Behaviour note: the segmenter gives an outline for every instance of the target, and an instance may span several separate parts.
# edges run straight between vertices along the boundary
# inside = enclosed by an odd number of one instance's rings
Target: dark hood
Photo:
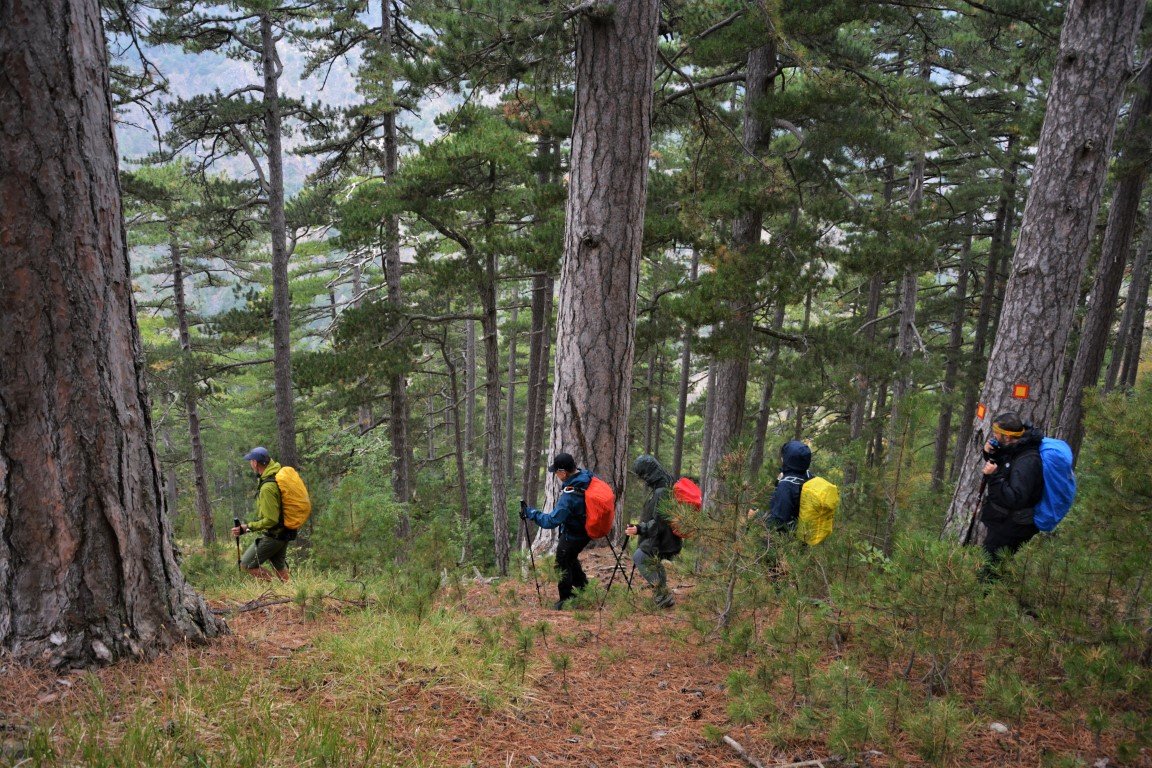
[[[1029,449],[1033,449],[1038,450],[1040,446],[1044,436],[1043,432],[1037,428],[1029,428],[1021,438],[1015,443],[1009,447],[1009,454],[1015,455]]]
[[[636,459],[631,470],[651,488],[671,487],[675,480],[662,466],[654,456],[643,454]]]
[[[781,464],[782,472],[787,473],[791,472],[802,474],[807,472],[810,466],[812,456],[810,448],[800,441],[793,440],[785,443],[781,450]]]

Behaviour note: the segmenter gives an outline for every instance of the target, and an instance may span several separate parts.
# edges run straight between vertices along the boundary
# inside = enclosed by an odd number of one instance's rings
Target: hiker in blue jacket
[[[761,521],[769,531],[795,531],[799,517],[801,488],[803,484],[813,476],[809,470],[812,458],[811,449],[801,441],[792,440],[785,443],[781,448],[781,468],[776,482],[776,486],[770,501],[767,516],[761,515]]]
[[[1043,434],[1024,422],[1015,412],[1007,412],[995,417],[992,426],[992,438],[984,444],[983,456],[985,463],[982,470],[986,484],[985,498],[982,506],[980,519],[987,529],[983,547],[990,559],[994,561],[1016,551],[1039,532],[1034,522],[1035,507],[1041,501],[1044,491],[1043,467],[1039,451]]]
[[[562,610],[576,589],[583,589],[587,584],[587,577],[578,559],[580,554],[590,541],[585,528],[586,515],[584,494],[593,476],[588,470],[578,468],[573,457],[569,453],[561,452],[556,454],[548,469],[564,485],[551,513],[547,513],[534,508],[522,507],[522,517],[545,529],[559,528],[559,540],[555,557],[556,566],[561,575],[558,585],[559,599],[555,606],[557,610]]]

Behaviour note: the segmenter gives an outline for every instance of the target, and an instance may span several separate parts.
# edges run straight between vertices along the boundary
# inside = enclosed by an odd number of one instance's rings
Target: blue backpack
[[[1044,486],[1043,497],[1034,509],[1034,522],[1038,529],[1045,532],[1051,532],[1068,512],[1073,503],[1077,487],[1073,467],[1073,457],[1070,447],[1065,441],[1055,438],[1043,437],[1039,451],[1042,463]]]

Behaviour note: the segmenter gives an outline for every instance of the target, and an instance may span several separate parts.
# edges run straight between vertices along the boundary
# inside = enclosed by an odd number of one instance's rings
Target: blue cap
[[[246,460],[254,460],[261,464],[268,464],[271,460],[270,454],[266,448],[262,447],[255,447],[243,457]]]

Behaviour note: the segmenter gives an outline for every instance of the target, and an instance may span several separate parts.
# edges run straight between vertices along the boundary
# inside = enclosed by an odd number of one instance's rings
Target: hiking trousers
[[[555,560],[560,576],[558,587],[560,601],[565,601],[572,597],[574,590],[584,588],[588,582],[587,577],[578,559],[579,555],[590,542],[589,538],[577,539],[570,539],[562,535],[556,551]]]
[[[1039,530],[1033,522],[1022,524],[1013,523],[1009,520],[989,523],[985,521],[986,535],[983,544],[983,548],[993,562],[1011,553],[1015,553],[1023,544],[1038,534]]]
[[[643,578],[658,591],[666,589],[666,571],[663,565],[659,552],[655,551],[654,543],[644,542],[639,545],[634,552],[632,558],[637,569]]]

